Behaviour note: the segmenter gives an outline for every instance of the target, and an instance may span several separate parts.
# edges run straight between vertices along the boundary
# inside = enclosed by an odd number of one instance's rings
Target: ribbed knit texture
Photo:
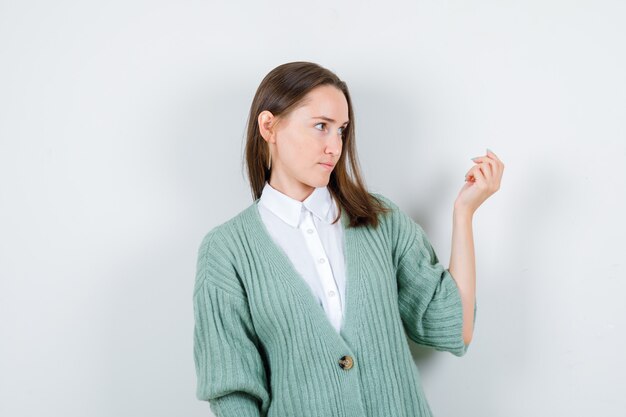
[[[197,378],[197,399],[209,401],[212,412],[218,417],[390,417],[433,416],[419,379],[420,375],[409,350],[407,336],[416,343],[461,356],[468,351],[462,337],[462,304],[456,281],[439,261],[423,229],[384,195],[372,193],[394,211],[382,216],[379,228],[368,227],[348,228],[348,216],[343,212],[341,220],[344,227],[347,286],[345,319],[340,334],[333,327],[305,281],[298,274],[283,250],[273,242],[258,212],[257,201],[226,222],[215,227],[206,234],[199,248],[193,300],[195,318],[194,339],[194,356]],[[344,354],[353,357],[353,368],[343,369],[339,363]],[[474,324],[477,309],[474,304]]]

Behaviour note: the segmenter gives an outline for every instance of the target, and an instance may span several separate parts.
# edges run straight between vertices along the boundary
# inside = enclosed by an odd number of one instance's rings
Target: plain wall
[[[624,293],[626,154],[626,5],[620,1],[432,1],[346,2],[66,1],[0,1],[0,416],[209,416],[209,404],[195,399],[192,295],[198,246],[204,234],[253,202],[243,166],[244,130],[251,100],[261,79],[276,65],[295,60],[314,61],[336,72],[352,90],[360,162],[369,189],[389,196],[426,229],[442,262],[449,264],[453,203],[474,157],[491,148],[506,165],[501,189],[481,206],[474,217],[478,309],[473,342],[464,358],[411,344],[435,416],[622,416],[626,407],[623,384],[626,308]]]

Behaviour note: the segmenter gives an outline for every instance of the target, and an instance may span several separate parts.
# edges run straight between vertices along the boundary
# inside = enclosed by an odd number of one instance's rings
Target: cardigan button
[[[341,368],[346,369],[351,369],[353,366],[353,360],[351,356],[347,355],[345,355],[339,360],[339,364]]]

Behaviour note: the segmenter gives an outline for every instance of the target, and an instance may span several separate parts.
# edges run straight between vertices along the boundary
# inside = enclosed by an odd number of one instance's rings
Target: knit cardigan
[[[379,216],[380,222],[377,228],[371,226],[349,227],[347,214],[342,210],[341,222],[344,228],[347,283],[345,319],[340,333],[333,327],[305,281],[296,271],[286,254],[271,238],[258,212],[258,199],[235,216],[207,232],[199,246],[193,299],[194,315],[194,358],[197,380],[196,398],[209,402],[211,410],[217,417],[398,417],[433,416],[422,387],[419,372],[410,352],[407,337],[419,344],[460,356],[468,352],[462,336],[463,315],[461,298],[455,280],[439,261],[423,229],[388,198],[378,193],[371,193],[393,211]],[[474,324],[477,309],[474,304]]]

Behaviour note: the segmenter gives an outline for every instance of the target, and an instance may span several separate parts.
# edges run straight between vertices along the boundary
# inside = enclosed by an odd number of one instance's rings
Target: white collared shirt
[[[340,219],[335,224],[331,223],[339,211],[326,186],[317,188],[302,202],[294,199],[275,189],[266,181],[258,206],[261,217],[273,240],[285,253],[302,279],[308,284],[336,331],[340,331],[345,311],[345,267],[343,230]]]

